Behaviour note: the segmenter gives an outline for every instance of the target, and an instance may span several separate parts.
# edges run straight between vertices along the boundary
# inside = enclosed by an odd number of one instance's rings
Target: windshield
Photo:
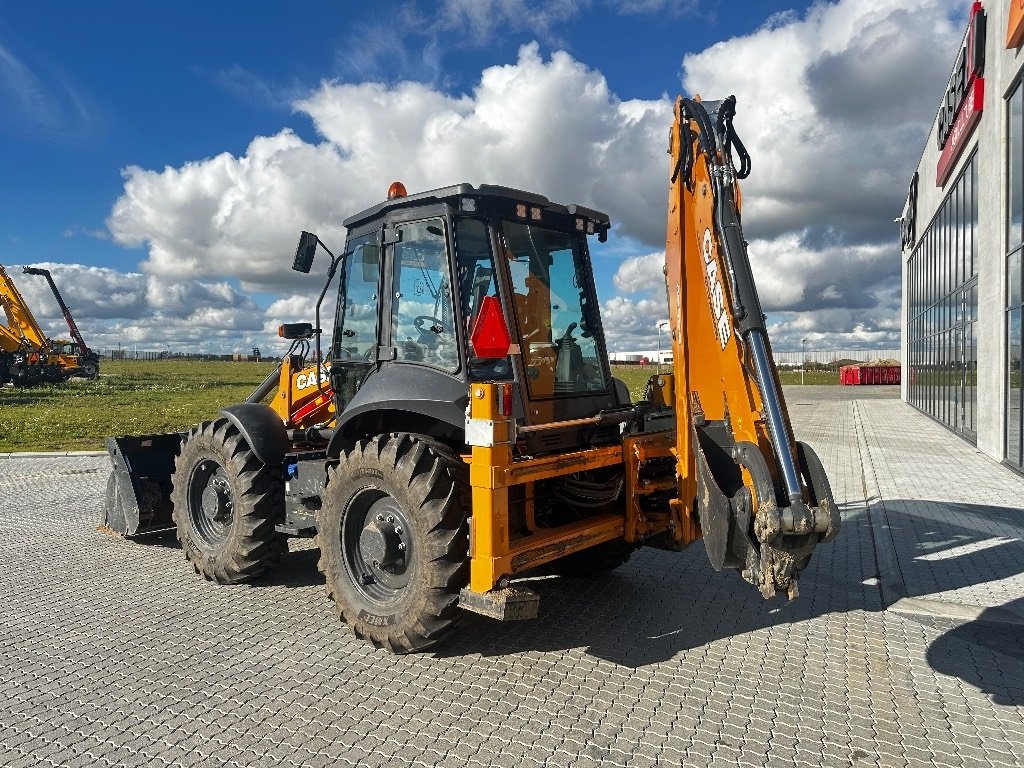
[[[540,398],[607,390],[607,385],[595,336],[596,324],[593,320],[593,302],[589,296],[579,235],[507,220],[503,225],[505,256],[509,263],[515,313],[522,344],[522,352],[531,398]]]

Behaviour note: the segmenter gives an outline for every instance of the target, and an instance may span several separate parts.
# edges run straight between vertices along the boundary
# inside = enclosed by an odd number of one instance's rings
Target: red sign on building
[[[980,119],[984,104],[985,15],[981,2],[973,2],[970,21],[963,45],[950,78],[938,116],[937,137],[940,153],[936,174],[936,184],[941,187],[946,183]]]

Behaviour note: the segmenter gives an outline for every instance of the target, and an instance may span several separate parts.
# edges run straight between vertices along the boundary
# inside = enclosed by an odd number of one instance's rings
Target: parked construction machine
[[[7,320],[7,325],[0,324],[0,385],[10,382],[17,386],[29,386],[45,382],[62,382],[74,375],[86,375],[80,364],[80,356],[57,341],[47,338],[27,303],[4,267],[0,265],[0,302]]]
[[[74,341],[55,340],[51,342],[59,353],[74,359],[74,364],[78,369],[77,375],[94,379],[98,377],[100,368],[99,355],[90,349],[84,340],[69,308],[65,302],[48,269],[33,267],[23,267],[23,273],[40,276],[45,278],[59,306],[70,333]]]
[[[318,247],[332,257],[317,311],[337,271],[340,296],[326,363],[320,367],[320,321],[281,326],[280,334],[294,343],[280,370],[246,401],[184,433],[110,438],[112,464],[103,525],[126,537],[174,526],[188,561],[207,579],[223,584],[249,581],[276,565],[290,536],[315,536],[327,589],[340,617],[358,636],[398,653],[433,647],[454,631],[462,609],[504,620],[536,617],[540,599],[520,577],[542,570],[584,577],[621,566],[640,545],[678,551],[702,538],[713,568],[736,570],[766,597],[797,594],[797,581],[817,545],[835,538],[841,525],[825,473],[815,453],[793,436],[740,226],[739,179],[750,171],[750,160],[733,128],[735,98],[715,103],[679,98],[671,131],[666,276],[673,354],[672,373],[652,377],[645,399],[636,403],[610,370],[587,238],[605,241],[612,223],[603,212],[506,187],[462,184],[410,195],[396,182],[385,201],[346,219],[346,249],[336,258],[314,233],[302,233],[292,267],[308,274]],[[294,408],[303,396],[310,412]]]

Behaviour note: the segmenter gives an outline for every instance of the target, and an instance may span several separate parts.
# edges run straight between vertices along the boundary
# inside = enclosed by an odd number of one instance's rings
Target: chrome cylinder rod
[[[775,456],[785,487],[786,492],[791,503],[802,503],[803,497],[796,467],[789,447],[790,441],[782,411],[779,395],[772,375],[764,338],[760,330],[753,330],[747,336],[752,354],[754,368]]]

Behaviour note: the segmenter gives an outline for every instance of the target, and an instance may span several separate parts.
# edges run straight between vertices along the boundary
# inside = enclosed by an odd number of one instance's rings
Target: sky
[[[614,224],[608,244],[591,246],[609,350],[654,349],[666,307],[662,274],[668,177],[667,138],[676,95],[738,96],[737,130],[752,155],[753,173],[743,184],[744,231],[775,350],[819,349],[896,348],[899,342],[900,260],[897,219],[967,23],[967,0],[792,0],[457,0],[256,2],[237,0],[162,3],[37,1],[0,6],[0,258],[51,336],[68,334],[44,280],[20,273],[27,263],[50,268],[91,347],[192,352],[275,351],[278,323],[311,320],[325,259],[307,276],[289,270],[300,230],[314,231],[337,253],[344,244],[343,218],[382,200],[394,179],[415,192],[462,182],[505,185],[604,210]]]

